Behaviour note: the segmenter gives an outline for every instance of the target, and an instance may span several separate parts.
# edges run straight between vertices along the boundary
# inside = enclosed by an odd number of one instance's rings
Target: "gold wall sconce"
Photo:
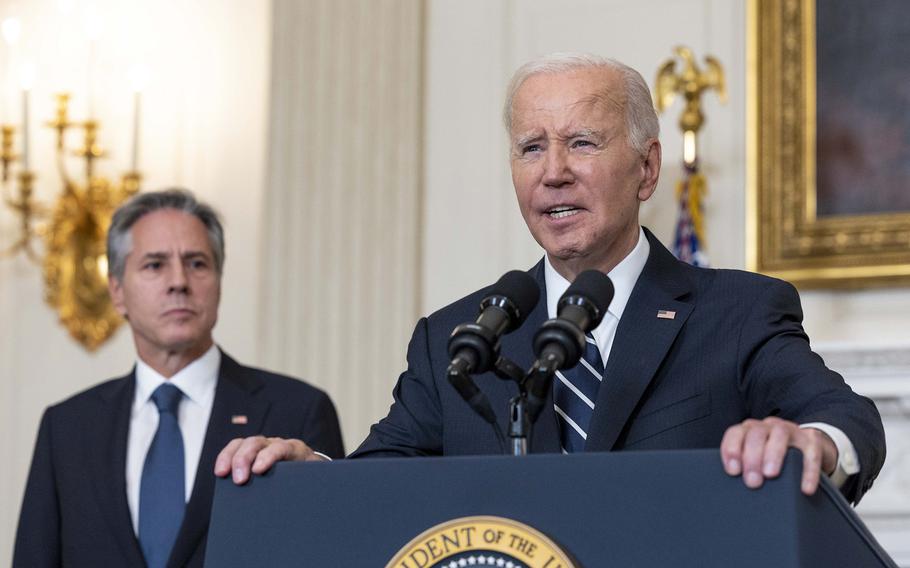
[[[12,257],[21,254],[42,267],[46,301],[57,313],[61,322],[73,338],[89,351],[93,351],[111,337],[123,321],[109,300],[107,287],[106,234],[113,213],[119,205],[140,189],[141,176],[137,168],[140,95],[137,84],[134,97],[133,147],[131,168],[117,182],[96,173],[96,162],[107,154],[98,141],[100,122],[92,117],[90,102],[89,119],[80,121],[70,118],[70,94],[56,94],[56,115],[45,124],[56,132],[55,158],[61,187],[52,203],[42,203],[35,197],[34,188],[39,176],[32,168],[29,126],[29,99],[34,73],[23,66],[21,98],[22,106],[21,121],[18,126],[8,123],[0,125],[3,203],[17,216],[18,226],[14,241],[5,247],[0,242],[0,257]],[[85,171],[77,178],[68,171],[67,162],[74,157],[81,161]],[[76,134],[79,141],[75,148],[68,142]]]

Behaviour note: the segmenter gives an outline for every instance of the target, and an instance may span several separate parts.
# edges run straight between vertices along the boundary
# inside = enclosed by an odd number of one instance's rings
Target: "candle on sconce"
[[[22,103],[22,162],[24,171],[29,171],[29,137],[29,95],[34,83],[35,77],[35,66],[29,62],[22,65],[21,73]]]
[[[16,56],[16,49],[21,33],[21,21],[15,17],[7,17],[0,24],[0,32],[6,45],[4,50],[3,73],[0,97],[0,121],[4,124],[13,121],[12,115],[14,111],[16,87],[14,75],[12,71],[17,65]]]
[[[138,172],[138,167],[139,137],[140,125],[141,92],[137,90],[134,93],[133,131],[131,167],[131,172]]]
[[[29,90],[23,89],[22,94],[22,105],[23,109],[22,128],[22,162],[24,171],[28,171],[30,166],[29,161],[29,131],[28,127],[29,119]]]
[[[101,19],[95,7],[91,6],[85,17],[85,31],[88,42],[88,57],[86,70],[87,74],[86,78],[87,82],[86,94],[87,118],[92,121],[95,117],[95,82],[96,54],[97,41],[100,35],[102,27]]]
[[[131,172],[138,172],[139,141],[140,133],[141,94],[147,83],[149,72],[147,67],[143,65],[135,65],[130,69],[129,78],[133,93],[133,124],[132,141],[131,164]]]
[[[89,40],[87,72],[86,104],[87,118],[91,121],[94,117],[94,71],[95,49],[95,40]]]

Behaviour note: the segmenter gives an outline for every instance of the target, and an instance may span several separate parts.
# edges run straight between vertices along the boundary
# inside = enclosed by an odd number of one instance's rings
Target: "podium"
[[[270,472],[238,488],[229,479],[217,482],[206,554],[206,567],[384,567],[411,544],[411,554],[399,558],[394,568],[424,568],[470,566],[509,566],[494,553],[453,555],[453,540],[431,535],[433,527],[452,520],[478,516],[502,518],[528,526],[548,537],[579,567],[816,567],[820,566],[885,567],[895,566],[842,496],[824,478],[818,493],[810,497],[800,494],[801,455],[791,449],[780,476],[754,491],[724,473],[717,450],[600,453],[565,455],[497,456],[342,460],[330,463],[280,463]],[[552,558],[522,557],[521,541],[512,536],[512,566],[567,568]],[[500,548],[509,546],[508,535],[499,542]]]

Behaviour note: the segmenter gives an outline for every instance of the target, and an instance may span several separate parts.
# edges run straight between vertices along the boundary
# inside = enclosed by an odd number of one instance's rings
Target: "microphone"
[[[533,348],[537,358],[529,374],[528,387],[528,400],[532,421],[536,419],[545,402],[551,377],[557,370],[574,367],[582,356],[586,344],[585,333],[594,329],[600,324],[614,295],[614,289],[612,283],[607,275],[597,270],[588,270],[579,274],[560,299],[557,305],[557,317],[546,321],[536,333],[533,340]]]
[[[451,361],[447,371],[449,381],[464,399],[488,422],[495,424],[495,415],[485,395],[477,387],[469,375],[490,371],[494,366],[499,352],[501,336],[518,328],[537,304],[540,292],[535,280],[525,272],[515,270],[506,273],[491,288],[480,304],[480,314],[476,322],[458,325],[453,331],[448,342],[448,351]]]

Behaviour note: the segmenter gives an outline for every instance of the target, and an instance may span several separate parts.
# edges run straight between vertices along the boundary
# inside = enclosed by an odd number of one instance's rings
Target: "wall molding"
[[[847,345],[828,345],[819,350],[827,365],[841,373],[854,390],[872,399],[881,413],[886,433],[887,455],[885,464],[873,487],[858,506],[857,511],[882,545],[900,566],[910,566],[910,345],[869,348],[859,348]]]

